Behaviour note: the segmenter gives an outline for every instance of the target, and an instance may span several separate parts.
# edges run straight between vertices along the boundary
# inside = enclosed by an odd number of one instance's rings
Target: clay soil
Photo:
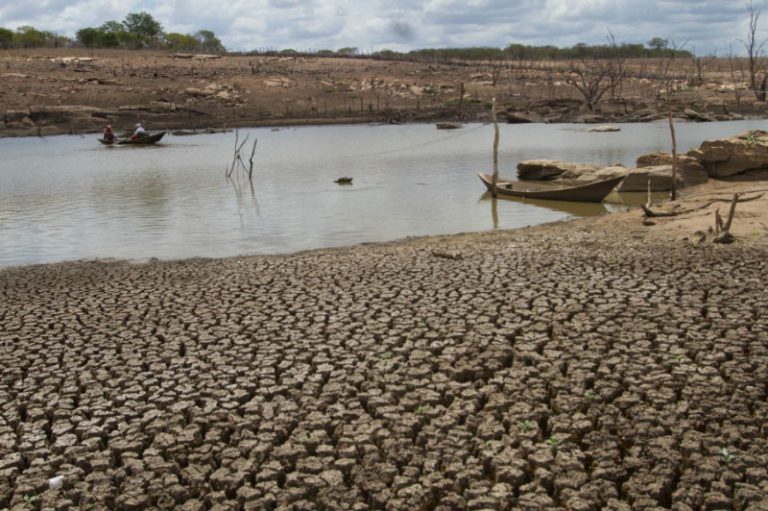
[[[348,58],[231,56],[214,59],[174,58],[170,53],[73,49],[0,50],[0,137],[100,131],[109,122],[118,130],[130,130],[135,122],[142,122],[150,129],[214,129],[264,125],[453,120],[488,120],[491,97],[498,98],[500,113],[507,109],[549,122],[620,122],[624,120],[649,120],[664,116],[662,88],[658,81],[659,61],[627,61],[627,77],[614,94],[607,93],[595,112],[587,111],[576,89],[567,83],[570,62],[511,62],[502,67],[489,63],[457,63],[452,65]],[[756,103],[744,89],[744,80],[733,80],[725,59],[708,62],[699,81],[693,61],[679,61],[675,66],[675,110],[680,116],[687,107],[714,118],[765,117],[765,103]]]
[[[768,510],[768,268],[767,197],[737,208],[734,245],[697,242],[692,232],[710,223],[715,204],[696,219],[666,219],[647,226],[637,211],[513,231],[431,238],[280,256],[148,263],[80,262],[0,270],[0,509],[63,509],[528,510]],[[698,191],[727,199],[733,190],[765,188],[758,183],[730,183]],[[48,478],[64,476],[61,489],[48,489]],[[689,207],[712,195],[684,199]]]

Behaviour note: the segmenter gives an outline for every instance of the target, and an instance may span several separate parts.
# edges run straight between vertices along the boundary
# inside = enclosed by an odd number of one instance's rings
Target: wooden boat
[[[101,144],[108,145],[149,145],[154,144],[162,139],[166,132],[160,132],[158,133],[135,139],[127,138],[120,139],[115,141],[107,141],[101,138],[98,139]]]
[[[498,195],[524,198],[584,202],[600,202],[625,178],[621,176],[583,184],[573,184],[569,186],[560,186],[536,182],[537,183],[504,180],[500,179],[497,182],[497,191]],[[479,176],[490,192],[492,189],[492,176],[484,173],[478,173]]]

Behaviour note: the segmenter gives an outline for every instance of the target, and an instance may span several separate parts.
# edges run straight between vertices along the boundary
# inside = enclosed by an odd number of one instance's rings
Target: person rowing
[[[130,138],[132,140],[138,140],[138,139],[146,137],[147,135],[146,131],[140,123],[135,124],[135,130],[133,134]]]
[[[103,131],[103,135],[102,137],[105,142],[109,143],[113,143],[117,141],[117,138],[112,129],[111,125],[107,125],[104,129]]]

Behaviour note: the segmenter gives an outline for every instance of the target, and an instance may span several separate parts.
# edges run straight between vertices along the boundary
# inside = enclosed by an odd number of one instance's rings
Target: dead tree
[[[592,61],[583,60],[576,64],[572,64],[568,77],[566,80],[568,84],[572,85],[582,96],[590,112],[594,112],[596,106],[605,94],[612,87],[612,77],[615,72],[615,67],[612,62],[595,59]]]
[[[228,179],[237,169],[238,175],[241,170],[247,175],[249,180],[252,180],[253,168],[253,160],[258,140],[255,138],[252,145],[249,159],[248,161],[250,166],[246,167],[241,152],[248,140],[249,136],[248,134],[243,141],[239,143],[239,131],[236,129],[236,134],[233,155],[233,159],[231,165],[225,169],[225,174]]]
[[[728,58],[730,78],[731,78],[731,85],[733,88],[735,104],[738,107],[740,103],[742,91],[741,87],[744,81],[744,70],[739,59],[733,56],[732,48],[730,48]]]
[[[766,101],[766,88],[768,85],[768,75],[764,69],[760,56],[765,45],[768,40],[758,41],[757,36],[758,23],[760,15],[760,11],[754,6],[752,0],[747,3],[747,11],[749,18],[749,22],[746,40],[741,40],[747,52],[748,66],[748,71],[751,89],[755,94],[757,101]],[[758,88],[758,75],[763,72],[763,78]]]
[[[715,237],[713,241],[716,243],[731,243],[736,240],[730,232],[730,230],[735,213],[736,204],[739,202],[739,194],[734,194],[727,219],[724,225],[719,213],[719,209],[715,211]]]
[[[623,80],[626,74],[625,67],[626,58],[623,54],[619,45],[613,33],[609,30],[608,40],[611,48],[611,56],[614,66],[614,71],[610,76],[610,82],[611,100],[622,97],[623,93]]]
[[[668,118],[668,122],[671,136],[672,150],[672,169],[671,200],[677,200],[677,173],[678,161],[676,135],[673,116],[672,95],[673,91],[672,82],[673,79],[671,71],[673,65],[677,54],[685,47],[685,43],[679,47],[672,41],[668,40],[668,47],[669,51],[668,56],[664,59],[664,63],[662,67],[662,78],[665,84],[666,94],[666,102]]]

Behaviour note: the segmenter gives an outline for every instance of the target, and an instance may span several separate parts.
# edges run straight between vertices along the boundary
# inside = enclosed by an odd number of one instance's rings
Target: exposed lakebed
[[[254,160],[253,191],[244,180],[228,181],[223,175],[232,158],[234,133],[165,138],[161,146],[105,148],[96,143],[95,136],[0,139],[0,266],[96,258],[160,259],[279,253],[427,235],[519,227],[609,211],[618,206],[580,205],[504,200],[496,204],[482,199],[484,190],[475,173],[491,169],[492,126],[472,124],[451,132],[437,131],[433,125],[378,126],[346,126],[240,130],[240,135],[259,139]],[[501,176],[513,177],[515,164],[521,159],[548,158],[604,164],[617,163],[632,165],[638,154],[669,149],[668,127],[663,123],[622,125],[620,133],[589,133],[584,125],[502,125],[500,157]],[[677,125],[680,150],[698,145],[703,139],[722,137],[760,126],[761,121]],[[333,181],[342,175],[354,177],[352,186],[339,186]]]

